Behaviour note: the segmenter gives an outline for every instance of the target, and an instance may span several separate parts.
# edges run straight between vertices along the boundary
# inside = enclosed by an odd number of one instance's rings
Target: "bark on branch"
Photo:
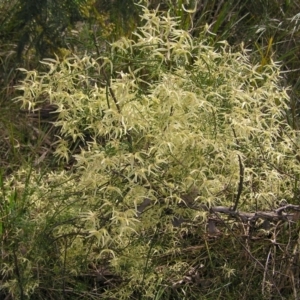
[[[273,221],[280,221],[278,220],[287,221],[296,221],[299,217],[297,212],[300,212],[300,206],[298,205],[287,204],[287,205],[281,207],[272,211],[259,211],[251,213],[247,212],[239,211],[233,211],[230,207],[220,206],[213,207],[209,208],[202,206],[205,209],[213,213],[221,213],[235,218],[244,222],[250,221],[254,221],[258,219]],[[289,210],[295,212],[286,212]]]

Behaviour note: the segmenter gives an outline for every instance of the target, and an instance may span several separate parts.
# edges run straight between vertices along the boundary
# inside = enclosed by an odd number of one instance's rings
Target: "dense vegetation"
[[[133,1],[20,1],[1,1],[1,88],[1,115],[0,132],[3,142],[1,146],[0,207],[1,259],[0,297],[12,299],[298,299],[300,287],[299,262],[299,164],[297,82],[294,67],[297,63],[297,36],[298,16],[293,14],[298,6],[297,1],[208,1],[189,3],[182,1],[161,1],[159,9],[156,2],[136,6]]]

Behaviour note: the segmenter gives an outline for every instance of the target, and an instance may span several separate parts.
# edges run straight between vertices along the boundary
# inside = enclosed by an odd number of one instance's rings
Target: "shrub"
[[[218,205],[237,208],[247,211],[272,209],[280,198],[295,201],[298,181],[294,175],[300,171],[296,158],[297,146],[296,133],[288,127],[285,116],[288,97],[285,89],[279,86],[280,74],[279,64],[271,61],[263,67],[250,64],[246,50],[241,45],[240,52],[233,52],[225,40],[219,43],[219,51],[205,43],[210,31],[203,32],[199,39],[192,39],[188,32],[179,29],[176,19],[144,9],[143,20],[144,24],[135,34],[135,39],[122,38],[111,45],[111,51],[98,58],[72,56],[62,60],[46,59],[41,62],[49,69],[45,73],[22,70],[26,76],[18,88],[23,94],[17,98],[25,108],[34,111],[46,104],[55,105],[58,118],[53,124],[60,129],[55,154],[64,165],[75,159],[72,170],[47,172],[23,169],[3,182],[1,195],[4,206],[2,210],[4,265],[2,269],[4,291],[16,298],[35,297],[75,298],[80,296],[92,299],[101,296],[111,299],[199,298],[222,293],[237,297],[241,292],[227,287],[234,281],[235,286],[246,281],[250,270],[259,274],[251,277],[253,284],[269,276],[269,269],[263,270],[240,240],[244,226],[237,227],[229,220],[218,215],[218,222],[227,224],[223,229],[224,236],[213,251],[214,238],[209,240],[205,225],[211,221],[209,208]],[[263,294],[278,293],[271,283],[264,281]],[[247,253],[249,265],[248,271],[239,270]],[[257,296],[257,290],[246,289],[247,296]],[[265,259],[263,250],[258,255],[258,259]],[[242,195],[235,195],[239,185]],[[234,251],[240,253],[237,258]]]

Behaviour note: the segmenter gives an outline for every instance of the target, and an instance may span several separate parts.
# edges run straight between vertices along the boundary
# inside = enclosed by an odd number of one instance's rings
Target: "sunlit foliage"
[[[95,281],[95,292],[91,293],[91,298],[105,295],[109,299],[158,299],[175,293],[179,298],[188,292],[193,300],[193,292],[180,283],[182,275],[194,267],[189,260],[174,258],[185,247],[197,246],[199,253],[207,253],[200,264],[212,266],[228,281],[238,271],[226,261],[215,263],[208,250],[191,239],[187,241],[184,236],[195,233],[194,225],[199,239],[205,236],[208,211],[202,208],[216,205],[233,206],[240,177],[239,156],[245,170],[243,191],[238,207],[243,210],[272,209],[281,197],[295,202],[295,190],[299,168],[296,156],[298,150],[296,133],[286,124],[287,92],[280,85],[280,66],[271,60],[263,67],[251,64],[246,49],[234,52],[225,40],[220,42],[218,51],[208,45],[209,28],[197,39],[192,39],[189,33],[179,28],[178,22],[167,14],[162,15],[144,8],[144,25],[135,32],[135,39],[122,38],[111,44],[108,52],[96,60],[86,55],[42,60],[47,72],[21,70],[26,77],[18,87],[21,94],[16,100],[32,112],[47,104],[55,105],[58,118],[53,124],[59,128],[59,138],[55,146],[55,153],[63,165],[72,162],[72,171],[57,171],[45,174],[38,170],[22,169],[1,184],[3,252],[3,288],[15,298],[41,294],[52,296],[56,293],[62,295],[82,293],[90,283],[80,277],[88,271],[106,268],[115,279],[105,285]],[[209,292],[205,287],[195,299]]]

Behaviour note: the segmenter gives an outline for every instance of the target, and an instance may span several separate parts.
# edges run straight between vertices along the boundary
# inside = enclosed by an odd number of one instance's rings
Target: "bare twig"
[[[241,194],[243,189],[244,173],[244,166],[243,166],[241,157],[238,153],[239,167],[239,176],[240,180],[239,181],[238,190],[235,202],[233,209],[233,211],[236,211],[237,209]],[[234,129],[232,126],[232,130],[237,144],[239,147],[239,143]]]

